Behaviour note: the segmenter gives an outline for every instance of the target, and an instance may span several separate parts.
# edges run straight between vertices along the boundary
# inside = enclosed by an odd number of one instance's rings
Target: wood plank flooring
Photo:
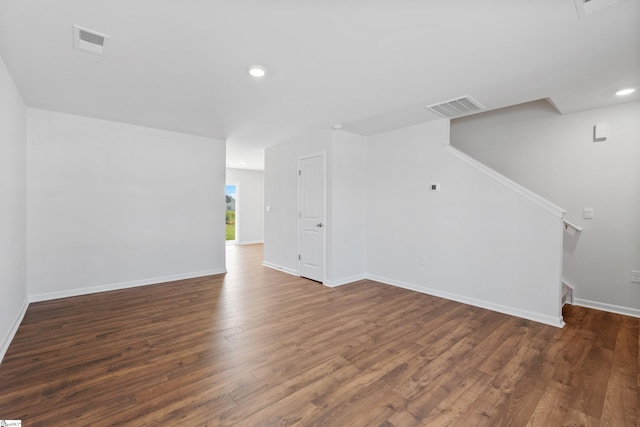
[[[0,367],[0,419],[22,419],[24,426],[160,426],[423,426],[638,426],[640,400],[639,349],[639,319],[572,306],[565,307],[566,328],[560,329],[365,280],[335,289],[262,267],[262,245],[228,247],[228,274],[32,304]]]

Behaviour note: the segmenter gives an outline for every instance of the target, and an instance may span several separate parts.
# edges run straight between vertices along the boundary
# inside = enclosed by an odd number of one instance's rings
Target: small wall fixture
[[[594,134],[593,141],[596,142],[605,142],[608,136],[608,124],[606,123],[599,123],[594,126]]]

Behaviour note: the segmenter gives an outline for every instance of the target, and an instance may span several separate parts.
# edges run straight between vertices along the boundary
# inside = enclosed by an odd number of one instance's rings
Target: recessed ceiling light
[[[264,67],[256,65],[255,66],[251,66],[248,71],[251,76],[256,77],[262,77],[265,75],[265,71]]]
[[[636,91],[632,88],[626,88],[628,89],[623,89],[616,92],[616,95],[621,96],[629,95],[630,94]]]

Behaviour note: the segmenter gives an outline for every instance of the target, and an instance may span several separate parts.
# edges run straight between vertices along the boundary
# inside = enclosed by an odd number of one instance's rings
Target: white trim
[[[626,315],[638,318],[640,318],[640,309],[633,308],[604,303],[600,302],[592,301],[579,298],[573,298],[574,302],[573,304],[579,306],[605,311],[618,314]]]
[[[213,275],[223,274],[227,272],[223,267],[222,269],[208,270],[197,272],[180,274],[132,281],[109,284],[95,286],[41,294],[29,295],[29,302],[36,302],[96,293],[123,289],[156,284]]]
[[[566,211],[540,196],[485,165],[447,143],[443,143],[445,151],[449,153],[491,178],[536,204],[559,218],[563,218]]]
[[[574,305],[574,298],[575,290],[574,286],[573,286],[564,280],[561,281],[563,287],[565,286],[570,289],[569,290],[568,298],[566,299],[565,303]]]
[[[367,278],[365,274],[359,274],[361,275],[357,275],[333,281],[327,281],[323,282],[324,285],[331,288],[340,286],[352,283],[357,281],[366,279]]]
[[[265,267],[280,271],[297,277],[300,277],[297,271],[296,270],[281,266],[265,261],[261,264]]]
[[[573,235],[575,232],[575,231],[579,232],[583,231],[583,228],[571,222],[565,218],[563,219],[564,225],[565,232],[566,231],[568,231],[568,227],[570,227],[575,230],[574,233],[569,233]]]
[[[236,244],[239,245],[248,245],[259,244],[263,244],[264,242],[264,240],[255,240],[253,241],[241,241]]]
[[[375,275],[367,274],[367,279],[394,286],[458,302],[506,314],[538,322],[556,327],[563,327],[565,324],[561,316],[556,318],[548,315],[496,304],[489,302],[438,290],[395,280]]]
[[[29,299],[25,297],[21,308],[18,314],[5,337],[3,338],[2,345],[0,348],[0,365],[11,343],[12,342],[25,315],[29,305]]]

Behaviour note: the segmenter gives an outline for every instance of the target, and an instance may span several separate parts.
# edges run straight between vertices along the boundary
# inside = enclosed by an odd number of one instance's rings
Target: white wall
[[[267,148],[265,154],[265,207],[270,206],[270,212],[265,212],[265,238],[264,257],[265,265],[293,274],[297,273],[298,236],[297,203],[297,162],[301,156],[324,153],[326,162],[326,214],[325,223],[326,243],[325,274],[324,283],[329,286],[336,286],[365,278],[366,240],[366,164],[367,138],[362,136],[343,131],[325,130]]]
[[[236,185],[237,198],[236,211],[236,238],[237,244],[247,244],[260,243],[264,242],[264,172],[262,171],[235,169],[234,168],[226,168],[226,183]]]
[[[341,131],[329,131],[270,147],[266,151],[265,178],[265,204],[272,207],[265,220],[265,264],[295,273],[297,268],[297,159],[302,155],[325,151],[327,155],[327,268],[325,284],[335,286],[366,277],[382,282],[448,298],[555,325],[561,325],[561,293],[562,211],[545,201],[535,202],[512,189],[527,192],[514,183],[510,188],[497,180],[504,178],[479,171],[472,160],[460,160],[463,155],[443,146],[449,139],[449,121],[440,120],[367,138]],[[441,182],[442,192],[434,193],[428,191],[430,182]],[[424,257],[424,265],[420,265],[420,257]]]
[[[27,203],[28,291],[32,300],[40,300],[222,272],[225,268],[224,215],[225,141],[27,108],[28,119],[27,180]]]
[[[27,289],[24,271],[26,267],[26,112],[25,105],[1,57],[0,60],[0,361],[1,361],[17,329],[27,307]]]
[[[564,247],[564,275],[567,281],[575,287],[575,303],[640,316],[640,284],[630,282],[631,270],[640,270],[640,131],[640,103],[636,102],[560,116],[546,101],[538,101],[452,121],[452,143],[506,175],[528,187],[567,210],[567,219],[583,227],[584,231],[573,237],[566,235]],[[593,143],[593,125],[602,122],[609,123],[609,139],[605,142]],[[594,208],[594,219],[583,220],[582,210],[586,207]]]
[[[405,128],[371,137],[369,142],[367,187],[367,275],[372,279],[555,325],[561,325],[560,286],[562,235],[561,212],[553,214],[445,151],[443,144],[449,141],[449,120],[439,120],[422,125]],[[436,182],[441,184],[441,192],[429,192],[430,184]],[[424,266],[420,262],[420,257],[424,257]]]
[[[298,158],[305,155],[322,153],[326,154],[327,169],[331,169],[332,131],[328,130],[314,133],[302,138],[296,139],[269,147],[265,151],[265,207],[270,206],[270,212],[265,212],[264,229],[264,264],[293,274],[297,274],[297,166]],[[327,193],[331,187],[331,173],[326,175]],[[327,194],[327,211],[330,209],[330,195]]]
[[[331,171],[332,181],[330,192],[331,197],[330,204],[328,226],[328,240],[330,247],[328,259],[326,284],[334,286],[355,281],[365,277],[366,269],[366,192],[367,150],[368,138],[345,131],[333,131]]]

